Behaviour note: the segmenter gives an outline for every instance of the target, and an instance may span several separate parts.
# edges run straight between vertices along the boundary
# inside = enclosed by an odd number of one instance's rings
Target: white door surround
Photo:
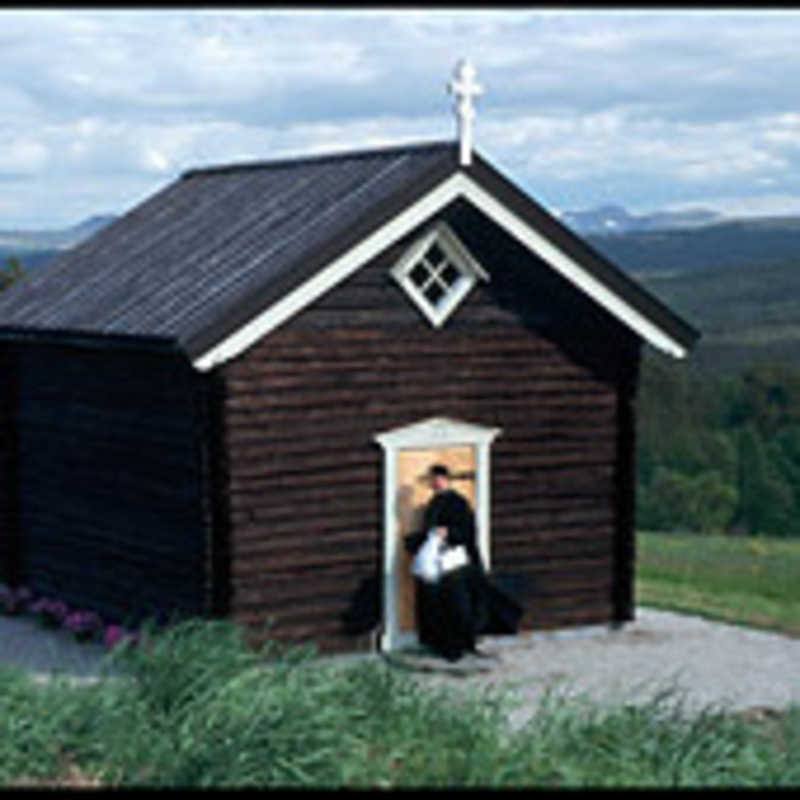
[[[475,515],[477,544],[487,570],[490,569],[490,444],[501,432],[501,428],[493,428],[442,417],[434,417],[374,435],[374,439],[383,449],[383,630],[381,640],[381,650],[388,651],[412,644],[416,641],[416,634],[401,633],[396,602],[396,581],[398,557],[398,517],[396,503],[397,451],[456,446],[473,446],[475,450]]]

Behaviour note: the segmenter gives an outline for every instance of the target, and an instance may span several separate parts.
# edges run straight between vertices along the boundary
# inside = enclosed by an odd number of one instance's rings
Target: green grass
[[[77,687],[63,680],[36,687],[20,671],[0,671],[0,785],[199,787],[478,787],[527,786],[587,787],[600,786],[787,786],[800,784],[800,762],[794,757],[800,744],[800,708],[795,708],[764,725],[710,707],[698,715],[684,714],[680,697],[656,693],[646,706],[606,708],[549,694],[526,727],[513,731],[505,722],[512,700],[497,690],[422,689],[417,681],[379,661],[348,663],[315,659],[312,651],[271,646],[260,655],[246,648],[235,626],[226,622],[188,622],[152,637],[151,647],[122,653],[115,659],[120,678]]]
[[[791,539],[639,533],[637,537],[637,563],[636,600],[639,604],[700,614],[716,619],[778,631],[794,636],[800,635],[800,541]]]

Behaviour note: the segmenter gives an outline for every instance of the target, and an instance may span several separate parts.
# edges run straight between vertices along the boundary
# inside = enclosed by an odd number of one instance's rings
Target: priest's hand
[[[443,542],[447,537],[447,528],[444,526],[439,526],[436,529],[436,533]]]

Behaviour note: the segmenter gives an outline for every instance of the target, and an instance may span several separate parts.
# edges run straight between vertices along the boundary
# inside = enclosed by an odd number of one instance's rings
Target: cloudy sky
[[[469,55],[487,92],[477,101],[476,146],[510,177],[555,212],[618,202],[634,212],[702,204],[730,214],[800,213],[800,11],[666,10],[657,11],[529,9],[473,10],[296,10],[1,10],[0,24],[0,227],[64,227],[95,213],[122,213],[192,166],[455,137],[455,123],[445,85],[459,56]]]

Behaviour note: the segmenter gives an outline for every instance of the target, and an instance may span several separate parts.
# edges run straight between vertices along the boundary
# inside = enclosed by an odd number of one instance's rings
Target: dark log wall
[[[615,476],[616,499],[615,503],[617,519],[615,524],[613,591],[614,621],[618,623],[633,620],[635,603],[634,592],[635,557],[635,512],[636,478],[635,404],[640,362],[636,359],[631,372],[623,376],[619,383],[617,395],[617,460]]]
[[[16,464],[17,438],[15,425],[17,402],[16,360],[12,349],[0,345],[0,581],[15,586],[20,582],[20,548],[17,519],[17,493]]]
[[[22,544],[22,577],[39,593],[64,600],[68,605],[95,609],[110,619],[135,621],[147,616],[203,613],[209,606],[207,511],[204,484],[205,467],[201,445],[205,426],[205,403],[200,380],[186,359],[173,352],[132,347],[84,346],[26,341],[18,346],[17,467],[18,521]]]
[[[412,234],[220,370],[225,379],[224,434],[228,458],[231,537],[231,611],[236,619],[257,625],[272,617],[274,634],[292,640],[314,639],[324,650],[366,647],[369,638],[347,638],[342,621],[355,598],[375,586],[382,565],[382,454],[372,435],[437,414],[504,429],[492,447],[491,516],[493,571],[525,598],[524,628],[545,628],[605,622],[630,615],[632,536],[632,436],[630,399],[635,388],[640,340],[466,204],[458,202],[443,215],[491,275],[491,283],[477,287],[441,330],[433,329],[390,276],[389,269],[418,232]]]

